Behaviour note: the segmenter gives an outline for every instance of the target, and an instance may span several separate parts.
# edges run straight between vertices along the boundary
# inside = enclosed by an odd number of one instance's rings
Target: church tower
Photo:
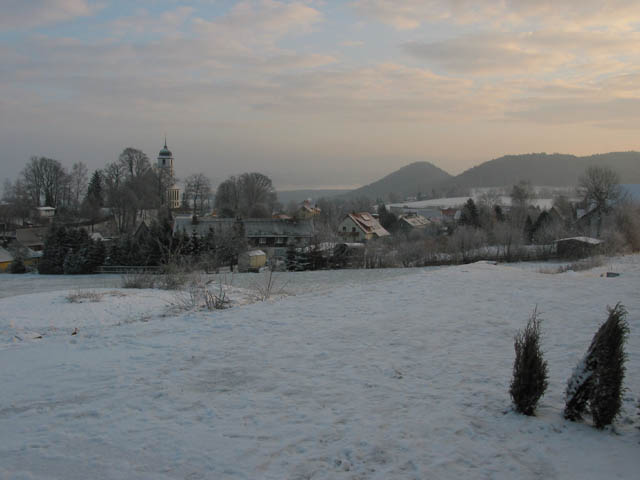
[[[163,179],[163,183],[167,185],[166,190],[166,202],[170,209],[176,209],[180,207],[180,191],[175,183],[174,170],[174,158],[172,152],[167,148],[166,135],[165,137],[165,142],[163,147],[160,151],[157,158],[157,167],[159,176]]]

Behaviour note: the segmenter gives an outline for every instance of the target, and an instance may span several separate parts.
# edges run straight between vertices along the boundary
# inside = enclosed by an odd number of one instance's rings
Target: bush
[[[602,429],[607,425],[611,424],[619,412],[622,402],[622,384],[625,370],[624,365],[626,358],[624,351],[624,344],[629,332],[629,328],[625,318],[627,313],[625,307],[619,303],[613,308],[608,307],[608,319],[599,329],[594,336],[587,353],[575,369],[567,384],[566,397],[566,404],[564,414],[565,418],[575,421],[581,419],[585,412],[591,412],[596,428]]]
[[[548,384],[548,373],[547,364],[540,349],[540,320],[538,312],[535,308],[524,330],[516,334],[514,345],[516,356],[513,368],[513,377],[510,387],[510,394],[517,411],[526,415],[533,415],[539,399],[543,396]]]
[[[11,262],[11,263],[9,267],[9,272],[13,274],[22,274],[26,273],[27,270],[22,258],[18,256]]]
[[[147,289],[154,288],[156,283],[156,276],[150,273],[146,272],[136,272],[132,273],[126,274],[121,277],[121,288],[143,289]]]

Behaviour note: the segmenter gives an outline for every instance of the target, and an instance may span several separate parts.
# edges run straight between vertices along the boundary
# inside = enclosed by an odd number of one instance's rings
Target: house
[[[48,231],[48,227],[35,227],[31,228],[16,229],[16,239],[18,243],[24,247],[37,251],[43,251],[45,239]]]
[[[34,210],[34,218],[49,221],[55,216],[56,211],[55,207],[46,206],[42,207],[36,207]]]
[[[36,267],[43,252],[36,252],[32,250],[22,248],[18,250],[20,250],[24,265],[27,267]],[[0,247],[0,272],[8,272],[10,266],[16,256],[8,250]]]
[[[321,213],[321,209],[311,204],[310,200],[305,200],[300,206],[296,213],[296,218],[301,219],[311,219]]]
[[[421,215],[414,213],[411,213],[400,216],[398,219],[398,229],[405,233],[409,233],[413,231],[424,231],[428,226],[433,225],[431,221]]]
[[[251,250],[239,254],[238,259],[238,271],[243,272],[258,272],[260,268],[266,266],[267,256],[265,252],[261,250]]]
[[[244,219],[243,224],[246,238],[251,246],[257,247],[266,252],[269,257],[286,258],[286,247],[291,244],[301,246],[309,243],[314,233],[314,228],[311,220],[289,220],[267,219]]]
[[[356,213],[355,212],[346,215],[338,227],[338,235],[346,242],[361,242],[377,238],[389,236],[391,234],[380,225],[379,221],[367,212]]]
[[[215,235],[225,235],[237,222],[241,223],[247,241],[251,247],[256,247],[264,251],[268,257],[276,257],[285,258],[287,245],[303,245],[309,242],[314,232],[313,225],[310,220],[280,219],[267,218],[263,219],[245,219],[202,217],[195,219],[190,216],[181,215],[174,217],[173,233],[184,231],[188,235],[194,234],[203,239],[211,232]]]
[[[603,241],[595,238],[587,237],[572,237],[570,238],[564,238],[555,241],[557,255],[562,258],[567,258],[572,259],[583,258],[602,253],[603,245]]]
[[[1,247],[0,248],[0,272],[4,272],[8,271],[10,265],[13,260],[13,255],[7,250]]]
[[[441,211],[441,215],[443,219],[443,220],[450,221],[459,221],[461,214],[461,210],[458,208],[447,207],[449,208],[442,208]]]

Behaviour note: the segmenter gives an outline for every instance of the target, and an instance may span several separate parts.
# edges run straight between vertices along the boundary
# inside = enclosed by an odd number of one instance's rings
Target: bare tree
[[[239,189],[241,193],[241,201],[240,205],[243,215],[247,216],[258,209],[262,211],[266,212],[267,216],[270,216],[277,197],[271,179],[264,174],[253,172],[251,173],[245,173],[240,176],[238,180]],[[263,214],[259,216],[264,216],[264,212]]]
[[[511,220],[516,226],[521,227],[524,225],[527,214],[527,212],[532,196],[532,190],[530,182],[526,181],[521,181],[512,187],[511,194]]]
[[[237,177],[231,176],[218,186],[215,199],[215,207],[220,215],[224,217],[232,217],[236,215],[239,209],[240,203],[240,192]]]
[[[602,217],[611,211],[614,206],[622,199],[622,190],[619,184],[619,176],[612,168],[591,165],[587,168],[584,175],[580,178],[578,187],[582,194],[587,208],[592,207],[597,217],[597,236],[599,237],[601,233],[602,223]]]
[[[215,205],[222,216],[231,216],[238,215],[246,217],[251,216],[270,216],[274,207],[277,197],[271,179],[265,175],[253,172],[254,173],[245,173],[238,177],[233,176],[221,183],[218,187],[216,195]]]
[[[64,167],[56,160],[44,157],[31,157],[29,162],[22,171],[22,177],[25,187],[29,191],[33,206],[40,206],[44,196],[44,204],[53,207],[58,207],[58,201],[62,195],[64,183],[68,177]]]
[[[133,178],[140,177],[146,173],[151,168],[149,159],[145,153],[137,149],[129,147],[124,150],[120,155],[118,159],[118,162],[124,169],[129,178]]]
[[[593,166],[589,166],[586,170],[584,175],[579,179],[579,187],[587,205],[592,205],[601,212],[606,213],[622,198],[622,192],[618,174],[612,169],[608,167]]]
[[[86,165],[82,162],[78,162],[73,164],[70,175],[71,201],[73,208],[77,210],[80,206],[81,199],[85,196],[88,184],[88,170]]]
[[[188,202],[191,202],[194,214],[198,213],[203,214],[205,201],[207,201],[211,192],[211,181],[202,173],[197,173],[186,178],[185,183],[185,192]]]

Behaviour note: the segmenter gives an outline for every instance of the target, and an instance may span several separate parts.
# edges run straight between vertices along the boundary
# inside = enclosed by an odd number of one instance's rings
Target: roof
[[[254,250],[245,252],[243,253],[247,255],[247,256],[252,257],[262,256],[266,256],[266,253],[261,250]]]
[[[294,220],[272,219],[245,219],[243,221],[246,237],[253,237],[285,236],[292,237],[311,237],[314,231],[312,222],[307,220]]]
[[[9,262],[13,261],[13,255],[7,250],[1,247],[0,248],[0,263]]]
[[[582,243],[593,245],[597,245],[603,243],[603,241],[595,238],[582,236],[578,236],[580,237],[572,237],[560,239],[556,240],[555,243],[572,241]]]
[[[37,227],[33,228],[16,229],[16,240],[22,245],[27,247],[37,245],[43,245],[47,233],[48,227]]]
[[[431,223],[428,219],[421,215],[413,214],[408,214],[410,215],[401,216],[399,220],[406,223],[413,228],[422,228],[427,226],[431,224]]]
[[[50,211],[57,210],[53,207],[48,206],[45,206],[41,207],[36,207],[36,210],[41,211]]]
[[[242,221],[245,231],[246,237],[311,237],[314,231],[312,222],[308,220],[264,219],[243,219]],[[211,228],[214,233],[219,233],[233,227],[237,220],[233,218],[228,218],[200,217],[194,225],[191,216],[176,216],[174,219],[174,233],[183,230],[188,233],[194,232],[200,236],[206,236]]]
[[[385,236],[389,236],[390,234],[387,230],[382,227],[376,218],[373,217],[370,213],[366,212],[361,212],[359,213],[351,213],[347,215],[365,234],[374,234],[380,237]]]

